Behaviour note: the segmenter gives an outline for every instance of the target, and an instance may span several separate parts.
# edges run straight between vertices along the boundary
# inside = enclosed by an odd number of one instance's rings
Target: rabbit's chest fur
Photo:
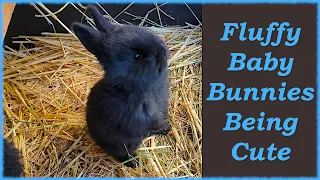
[[[105,137],[117,135],[128,136],[145,137],[149,135],[152,124],[156,121],[163,121],[167,119],[168,101],[169,94],[167,81],[163,81],[162,79],[147,90],[142,93],[134,94],[118,91],[108,86],[106,82],[102,79],[92,88],[88,99],[87,108],[87,118],[88,128],[91,133],[97,133]]]

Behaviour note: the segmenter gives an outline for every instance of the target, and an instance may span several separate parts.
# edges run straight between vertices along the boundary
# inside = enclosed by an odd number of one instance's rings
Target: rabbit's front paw
[[[165,121],[165,123],[161,124],[162,125],[157,128],[159,129],[152,129],[151,132],[152,135],[167,135],[171,130],[172,129],[171,126],[168,121]]]
[[[172,130],[171,126],[168,122],[166,123],[165,124],[163,128],[162,127],[160,134],[162,135],[166,135]]]

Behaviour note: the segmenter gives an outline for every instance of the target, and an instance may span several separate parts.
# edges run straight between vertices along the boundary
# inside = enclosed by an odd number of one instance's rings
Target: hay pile
[[[148,27],[148,29],[165,40],[170,48],[171,56],[169,63],[171,87],[170,92],[169,120],[173,128],[168,136],[158,137],[151,137],[145,140],[138,151],[140,167],[134,169],[128,168],[112,159],[99,148],[90,138],[87,134],[85,116],[86,100],[91,87],[102,77],[103,71],[95,57],[86,50],[72,34],[44,33],[40,36],[19,36],[24,39],[14,42],[20,44],[19,52],[6,46],[4,51],[3,74],[4,84],[3,82],[4,94],[3,98],[4,118],[3,131],[5,138],[13,142],[22,154],[24,167],[24,175],[28,177],[86,177],[90,176],[135,177],[200,177],[202,170],[202,74],[201,66],[202,54],[202,36],[201,27],[188,25],[184,27]],[[27,44],[34,44],[34,47],[28,47]]]

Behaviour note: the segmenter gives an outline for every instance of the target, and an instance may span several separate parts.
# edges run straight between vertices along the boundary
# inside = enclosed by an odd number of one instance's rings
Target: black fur
[[[9,177],[20,177],[22,173],[23,167],[20,161],[20,158],[18,150],[9,142],[5,139],[3,139],[4,141],[4,176]]]
[[[169,91],[167,63],[169,52],[167,45],[157,36],[138,26],[113,24],[103,17],[97,9],[93,6],[88,7],[98,30],[78,23],[73,24],[73,30],[81,42],[89,51],[95,55],[104,69],[105,73],[104,77],[92,88],[88,98],[87,109],[87,123],[89,132],[98,145],[104,149],[107,153],[122,162],[129,159],[130,155],[135,156],[136,150],[141,143],[143,139],[151,135],[167,134],[171,129],[168,119],[168,105]],[[129,162],[127,166],[134,167],[135,163]]]

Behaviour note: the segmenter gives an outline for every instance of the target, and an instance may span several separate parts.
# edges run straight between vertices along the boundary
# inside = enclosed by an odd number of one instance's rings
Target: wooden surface
[[[13,12],[15,7],[15,3],[3,3],[3,7],[2,5],[3,11],[3,35],[2,39],[4,38],[10,22],[12,15]]]

